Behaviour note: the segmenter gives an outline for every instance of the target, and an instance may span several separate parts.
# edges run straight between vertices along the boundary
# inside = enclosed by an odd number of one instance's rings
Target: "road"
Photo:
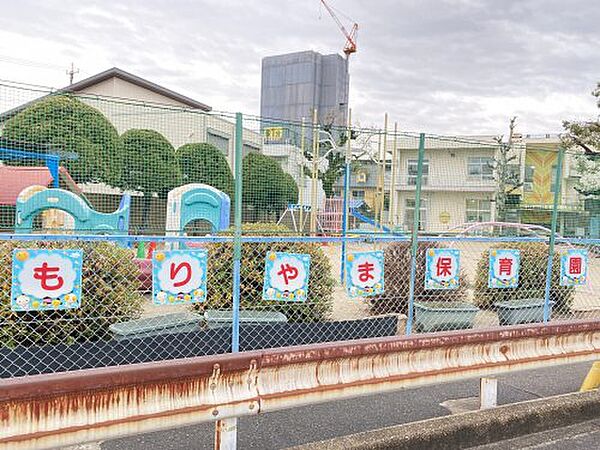
[[[455,399],[474,397],[478,396],[478,379],[431,386],[293,409],[257,416],[241,418],[238,423],[238,448],[267,450],[284,448],[301,444],[449,414],[449,410],[439,404]],[[498,397],[499,405],[573,392],[578,389],[591,364],[586,363],[567,366],[558,366],[541,370],[519,372],[498,377]],[[213,449],[214,424],[199,424],[201,425],[130,437],[99,444],[102,450],[138,450]]]

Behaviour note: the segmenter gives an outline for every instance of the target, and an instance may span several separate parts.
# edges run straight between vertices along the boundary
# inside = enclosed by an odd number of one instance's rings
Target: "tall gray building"
[[[309,123],[312,119],[312,110],[317,108],[319,123],[324,124],[332,123],[341,126],[345,126],[347,121],[349,79],[347,62],[343,57],[337,54],[323,55],[312,50],[268,57],[262,59],[261,107],[261,116],[275,121],[299,121],[304,117]]]

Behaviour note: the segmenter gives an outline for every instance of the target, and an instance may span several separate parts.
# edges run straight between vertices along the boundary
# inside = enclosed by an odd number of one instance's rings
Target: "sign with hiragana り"
[[[519,280],[520,258],[520,251],[515,249],[492,249],[489,253],[489,261],[488,284],[488,288],[517,288]]]
[[[426,250],[426,262],[425,285],[425,289],[456,289],[459,285],[460,261],[460,251],[456,249],[432,249]]]
[[[82,262],[83,252],[79,250],[17,249],[13,250],[12,269],[11,311],[40,311],[74,309],[79,308],[81,304],[81,292]]]
[[[171,250],[155,252],[153,256],[153,303],[161,305],[170,304],[184,304],[199,303],[205,301],[206,297],[207,273],[207,262],[208,258],[206,250]]]
[[[307,296],[310,267],[310,255],[306,254],[297,254],[282,252],[268,252],[266,257],[263,296],[263,300],[292,301],[301,302],[306,300]]]
[[[570,249],[561,253],[560,285],[565,286],[575,286],[584,285],[587,280],[588,258],[588,253],[587,249]]]
[[[346,288],[350,297],[361,297],[377,295],[384,293],[384,255],[383,251],[373,251],[371,252],[359,252],[349,253],[346,258],[345,266],[346,280]]]

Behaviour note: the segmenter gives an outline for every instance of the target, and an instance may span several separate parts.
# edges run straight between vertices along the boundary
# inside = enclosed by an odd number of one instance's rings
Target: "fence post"
[[[411,240],[411,262],[410,275],[409,294],[408,315],[406,329],[406,335],[411,334],[412,330],[414,313],[414,296],[416,277],[416,270],[418,243],[418,232],[420,220],[420,210],[421,196],[422,178],[425,147],[425,134],[421,133],[419,136],[418,161],[417,170],[417,181],[415,191],[415,204],[413,226]]]
[[[558,218],[558,209],[561,192],[562,173],[562,169],[564,157],[564,148],[559,146],[556,171],[556,177],[553,195],[554,195],[552,216],[551,231],[549,242],[549,248],[547,268],[545,288],[544,307],[543,319],[544,323],[548,323],[550,316],[550,299],[552,276],[555,238]]]
[[[348,226],[349,204],[348,196],[349,190],[351,166],[351,156],[352,152],[351,141],[351,115],[352,111],[350,108],[348,112],[347,135],[347,145],[345,158],[343,198],[342,236],[341,261],[340,282],[344,285],[345,273],[345,265],[347,246],[346,238]]]
[[[235,353],[239,351],[239,327],[240,293],[241,252],[242,200],[242,160],[243,138],[243,118],[241,113],[236,113],[235,142],[235,153],[234,160],[235,182],[234,215],[233,267],[233,287],[232,326],[232,339],[231,344],[232,352]],[[237,447],[237,417],[218,420],[215,424],[215,450],[235,450]]]

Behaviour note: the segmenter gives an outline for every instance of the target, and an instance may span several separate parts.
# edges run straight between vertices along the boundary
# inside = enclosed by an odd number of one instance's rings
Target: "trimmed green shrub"
[[[293,177],[288,173],[284,173],[282,182],[284,187],[286,198],[286,204],[297,204],[299,196],[299,189]]]
[[[475,300],[478,306],[488,308],[492,307],[493,303],[512,300],[529,299],[545,299],[545,286],[549,248],[547,244],[540,242],[511,242],[495,244],[489,249],[483,252],[478,262],[476,279],[474,285]],[[489,261],[489,250],[503,248],[520,249],[520,259],[519,282],[518,287],[502,289],[488,287]],[[564,313],[569,311],[574,295],[574,287],[560,286],[560,255],[556,251],[553,256],[553,266],[551,282],[550,300],[554,302],[553,311]]]
[[[385,249],[384,261],[385,279],[385,291],[382,295],[370,297],[370,303],[371,312],[375,314],[394,313],[407,314],[408,310],[411,266],[411,242],[394,242]],[[417,250],[414,295],[415,302],[462,302],[467,301],[467,281],[462,271],[459,277],[459,287],[455,289],[439,290],[425,289],[426,257],[427,250],[433,248],[445,248],[438,242],[419,242]]]
[[[164,136],[156,131],[145,129],[132,129],[125,132],[121,137],[123,147],[124,157],[127,164],[123,172],[120,183],[121,188],[141,191],[146,195],[156,193],[160,196],[164,196],[173,188],[181,185],[181,173],[177,164],[174,148]]]
[[[76,153],[79,159],[67,159],[60,161],[77,183],[94,182],[103,182],[113,186],[118,186],[124,163],[123,153],[117,130],[98,110],[69,95],[52,95],[37,101],[7,121],[2,131],[2,136],[7,139],[20,142],[23,150],[36,149],[35,144],[51,145],[58,150]],[[6,161],[11,165],[31,164],[31,161]],[[40,165],[39,161],[34,163]]]
[[[132,252],[109,243],[55,242],[35,242],[19,243],[4,241],[0,243],[0,279],[2,283],[0,293],[0,346],[12,347],[19,346],[69,344],[110,339],[109,326],[114,323],[138,318],[142,314],[144,299],[139,292],[138,269],[134,262]],[[16,248],[83,249],[82,287],[82,299],[81,308],[68,310],[20,312],[13,312],[10,305],[12,252]]]
[[[225,155],[216,146],[206,143],[193,143],[181,146],[176,152],[176,157],[182,176],[182,184],[195,183],[202,183],[207,184],[226,193],[233,199],[234,191],[234,179]]]
[[[276,242],[272,243],[242,243],[241,276],[241,309],[254,309],[262,311],[279,311],[286,315],[289,322],[312,322],[326,320],[332,308],[334,281],[331,275],[331,266],[328,258],[318,244],[306,243]],[[268,251],[310,254],[311,258],[308,295],[306,302],[276,302],[262,300],[264,278],[265,258]],[[231,309],[233,300],[232,295],[233,243],[219,243],[208,245],[208,266],[207,301],[203,306],[197,305],[194,308],[221,309]],[[261,223],[242,226],[245,235],[259,233],[263,235],[274,235],[288,232],[286,227],[270,224]],[[233,233],[229,229],[228,234]]]

